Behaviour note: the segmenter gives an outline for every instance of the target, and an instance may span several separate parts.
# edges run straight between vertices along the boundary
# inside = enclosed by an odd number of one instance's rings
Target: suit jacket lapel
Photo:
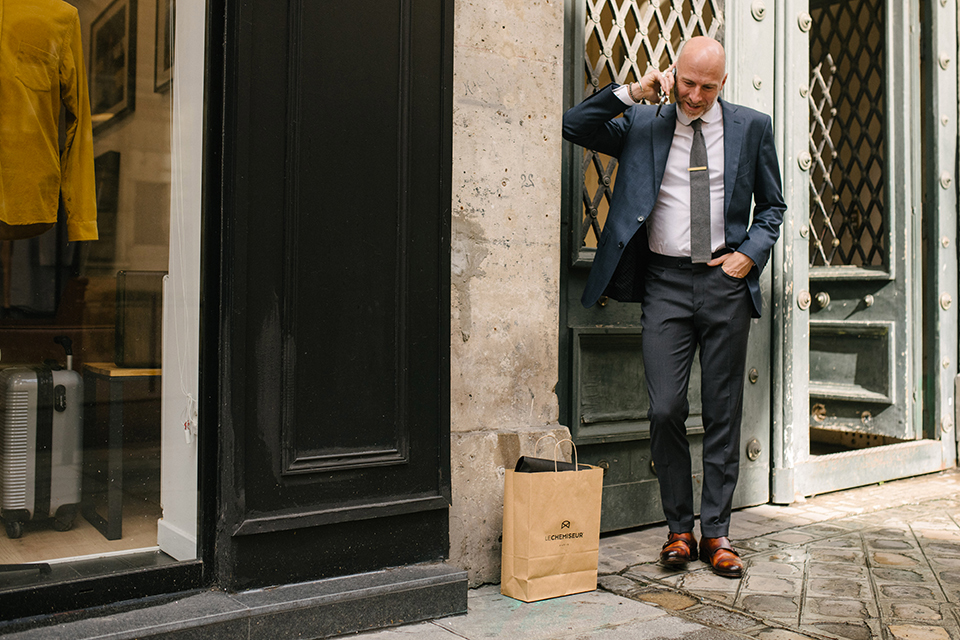
[[[654,159],[654,170],[653,175],[655,182],[653,191],[654,195],[659,193],[665,171],[667,160],[674,136],[676,125],[676,104],[669,104],[664,106],[661,117],[654,117],[651,123],[651,135]]]
[[[720,102],[723,112],[724,142],[724,215],[725,219],[735,185],[738,172],[740,151],[743,139],[743,119],[739,116],[737,107],[721,100]]]

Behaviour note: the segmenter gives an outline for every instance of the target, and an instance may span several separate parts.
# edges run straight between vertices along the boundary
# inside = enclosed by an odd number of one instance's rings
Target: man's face
[[[681,62],[677,65],[676,81],[674,86],[675,100],[679,107],[691,120],[699,118],[712,108],[720,91],[724,85],[727,77],[722,70],[722,66],[701,61],[695,61],[688,63]]]

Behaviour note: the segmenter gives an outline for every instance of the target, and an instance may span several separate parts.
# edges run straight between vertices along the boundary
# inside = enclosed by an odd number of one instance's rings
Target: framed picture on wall
[[[115,0],[96,17],[91,26],[90,44],[91,62],[89,69],[90,81],[90,96],[93,127],[95,133],[133,112],[135,107],[136,58],[136,0]]]
[[[175,0],[156,0],[156,29],[155,52],[155,72],[154,91],[159,93],[167,90],[171,86],[174,51]]]

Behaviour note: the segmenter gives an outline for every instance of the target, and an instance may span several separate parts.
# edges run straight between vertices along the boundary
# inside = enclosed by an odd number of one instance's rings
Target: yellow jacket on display
[[[75,8],[61,0],[0,0],[0,221],[12,226],[56,223],[59,197],[62,193],[69,241],[97,240],[96,205],[92,127],[86,74],[84,69],[79,18]],[[61,154],[59,143],[59,118],[62,105],[66,114],[66,140]]]

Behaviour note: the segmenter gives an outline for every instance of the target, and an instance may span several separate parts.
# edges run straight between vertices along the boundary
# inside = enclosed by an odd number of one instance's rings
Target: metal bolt
[[[950,365],[950,361],[949,358],[944,358],[941,364],[944,369],[948,369]]]
[[[875,302],[875,297],[871,294],[867,294],[863,299],[864,305],[868,308],[873,306]]]
[[[949,67],[950,59],[949,55],[945,52],[941,52],[939,59],[939,64],[942,69],[945,70]]]
[[[759,75],[753,77],[753,85],[755,89],[760,90],[762,86],[762,79]]]
[[[749,375],[749,379],[752,384],[756,384],[759,379],[759,371],[755,368],[751,368]]]
[[[806,225],[802,225],[799,231],[801,237],[806,238],[809,236],[809,227]]]
[[[760,456],[762,452],[762,448],[760,442],[756,438],[752,438],[747,444],[746,449],[747,456],[750,461],[756,461]]]
[[[952,177],[949,172],[945,171],[941,173],[940,180],[940,184],[943,189],[948,189],[952,181]]]
[[[813,419],[817,422],[821,423],[825,421],[826,417],[826,410],[825,406],[821,403],[817,403],[812,407],[811,412]]]
[[[751,6],[751,13],[753,18],[757,21],[761,21],[765,18],[766,12],[765,3],[761,0],[754,0]]]
[[[807,32],[812,28],[813,20],[810,14],[806,12],[803,12],[798,15],[798,25],[801,31]]]
[[[941,432],[945,434],[950,432],[953,427],[953,421],[949,415],[944,415],[941,420]]]
[[[809,152],[805,151],[799,154],[797,161],[799,166],[802,171],[808,171],[812,165],[812,158]]]
[[[812,303],[812,298],[809,292],[804,290],[798,294],[798,298],[797,300],[798,306],[801,310],[805,310],[809,309]]]
[[[941,119],[941,123],[943,126],[947,126],[949,122],[949,117],[947,116],[942,116]]]
[[[605,460],[602,460],[597,463],[597,466],[603,469],[603,475],[605,476],[609,470],[610,466],[609,462]]]
[[[943,310],[948,310],[952,303],[952,296],[948,293],[943,293],[940,297],[939,301],[941,306]]]
[[[862,411],[860,418],[861,422],[864,426],[868,426],[872,421],[872,415],[870,411]]]
[[[815,297],[817,303],[820,308],[826,308],[830,304],[831,300],[829,293],[823,291],[817,293]]]
[[[945,248],[949,247],[950,243],[950,238],[944,235],[941,239],[941,243],[944,248]]]
[[[807,86],[802,86],[799,88],[799,92],[801,96],[801,97],[806,98],[808,95],[809,90]]]

